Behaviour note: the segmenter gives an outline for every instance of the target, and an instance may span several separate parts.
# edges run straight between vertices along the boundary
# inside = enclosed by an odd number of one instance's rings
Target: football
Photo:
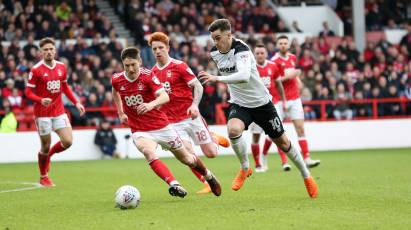
[[[133,209],[137,207],[139,205],[141,197],[139,190],[133,186],[129,185],[124,185],[117,190],[115,194],[115,201],[116,205],[115,207],[122,209]]]

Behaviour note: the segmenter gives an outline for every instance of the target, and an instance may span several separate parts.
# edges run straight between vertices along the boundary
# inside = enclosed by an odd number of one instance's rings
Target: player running
[[[245,181],[252,173],[248,158],[246,141],[242,135],[243,131],[253,122],[259,125],[265,132],[289,157],[301,172],[308,193],[311,198],[317,197],[318,191],[317,185],[304,162],[298,149],[293,146],[287,136],[285,135],[282,123],[271,101],[271,97],[258,74],[254,57],[248,46],[242,41],[233,37],[231,33],[231,26],[229,20],[225,19],[218,19],[211,23],[208,29],[215,44],[210,53],[212,58],[216,63],[222,76],[215,76],[205,72],[199,72],[200,79],[203,83],[212,82],[222,82],[228,84],[230,95],[230,104],[231,102],[228,124],[228,133],[232,147],[238,158],[241,164],[241,168],[232,183],[232,190],[239,190],[243,185]]]
[[[136,48],[130,47],[123,50],[121,54],[121,58],[125,71],[112,75],[112,90],[113,96],[121,122],[128,125],[131,128],[133,141],[137,148],[145,157],[153,171],[169,185],[169,193],[173,196],[183,197],[187,195],[186,191],[175,178],[168,168],[159,158],[155,152],[158,144],[172,152],[177,159],[203,176],[210,186],[213,193],[218,197],[221,193],[221,187],[215,176],[207,169],[203,163],[197,156],[190,154],[184,146],[181,139],[177,133],[169,124],[166,114],[158,109],[162,105],[169,101],[169,97],[158,78],[149,70],[140,67],[142,61],[140,57],[140,51]]]
[[[189,150],[190,153],[195,154],[191,141],[195,144],[199,145],[204,155],[209,158],[217,157],[218,143],[225,147],[229,147],[229,139],[214,133],[210,133],[204,120],[199,112],[198,106],[201,100],[203,92],[203,87],[187,64],[181,61],[174,59],[169,56],[169,37],[165,34],[161,32],[155,32],[149,36],[148,42],[156,59],[156,64],[152,69],[153,74],[163,83],[164,87],[171,100],[160,108],[166,114],[171,125],[177,132],[182,139],[185,147]],[[206,187],[196,193],[200,194],[206,194],[211,192],[210,187],[201,175],[194,171],[193,172]],[[217,142],[216,144],[213,139]]]
[[[286,101],[286,99],[283,86],[279,77],[279,70],[276,64],[268,60],[267,59],[267,50],[263,44],[257,44],[254,50],[254,55],[256,59],[257,67],[258,72],[265,86],[269,91],[272,96],[272,100],[274,104],[280,100],[284,102]],[[255,163],[255,172],[265,172],[268,168],[268,153],[267,142],[271,145],[272,141],[267,137],[265,140],[262,157],[260,158],[260,152],[260,148],[259,141],[261,134],[265,132],[261,127],[254,123],[252,123],[249,128],[252,135],[252,142],[251,147],[253,156]],[[283,171],[289,171],[292,167],[286,162],[283,166]],[[287,161],[285,153],[284,155],[280,155],[281,157],[285,157],[285,161]],[[260,163],[260,159],[263,161]]]
[[[48,173],[50,169],[51,157],[55,154],[63,151],[69,148],[72,144],[72,130],[70,122],[65,112],[62,100],[62,93],[64,93],[67,97],[76,107],[79,111],[81,116],[86,112],[83,106],[76,98],[67,84],[67,70],[65,64],[56,60],[55,59],[56,52],[55,43],[52,38],[42,38],[39,44],[43,59],[32,67],[29,76],[25,91],[26,96],[34,102],[34,108],[35,122],[41,142],[41,148],[38,154],[38,163],[40,174],[40,185],[47,187],[55,186],[51,179],[49,178]],[[60,140],[50,148],[51,142],[51,130],[56,132]]]
[[[298,137],[298,142],[301,148],[304,161],[308,167],[315,167],[320,164],[320,160],[314,160],[310,158],[308,144],[305,136],[304,123],[304,113],[298,85],[299,78],[298,77],[301,72],[299,69],[295,69],[296,65],[296,56],[289,52],[289,41],[287,36],[282,35],[277,38],[277,47],[279,48],[279,52],[274,55],[270,60],[276,63],[280,70],[281,80],[283,84],[287,101],[285,103],[280,101],[275,106],[282,121],[288,116],[292,121]],[[287,163],[284,152],[279,148],[278,150],[282,160],[283,165]]]

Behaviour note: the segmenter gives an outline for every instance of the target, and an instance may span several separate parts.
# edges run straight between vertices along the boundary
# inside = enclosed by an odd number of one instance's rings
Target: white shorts
[[[35,119],[35,123],[37,127],[38,133],[42,136],[50,134],[52,130],[55,131],[59,129],[64,128],[71,127],[70,121],[69,120],[67,114],[63,114],[55,117],[38,117]]]
[[[193,141],[195,145],[198,145],[212,143],[213,141],[210,134],[208,129],[203,121],[202,117],[198,116],[197,118],[193,120],[190,118],[181,121],[176,123],[172,123],[173,128],[174,128],[182,139],[188,141]]]
[[[301,99],[299,97],[298,99],[292,100],[288,100],[286,103],[286,107],[288,111],[285,115],[283,109],[282,104],[283,104],[281,101],[275,104],[275,107],[280,118],[283,120],[287,117],[288,117],[292,120],[304,120],[304,112]]]
[[[263,134],[264,132],[264,130],[258,125],[254,122],[250,124],[248,128],[252,134]]]
[[[173,129],[171,125],[167,125],[166,127],[156,130],[148,131],[135,132],[132,134],[132,138],[135,144],[138,139],[143,137],[149,139],[150,139],[161,145],[163,149],[169,150],[172,149],[179,149],[183,147],[183,144],[180,137],[177,132]]]

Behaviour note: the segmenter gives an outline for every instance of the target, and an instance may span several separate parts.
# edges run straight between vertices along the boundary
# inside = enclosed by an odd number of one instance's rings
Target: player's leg
[[[46,187],[50,187],[55,186],[51,179],[49,178],[48,173],[48,161],[49,157],[48,156],[48,152],[50,148],[51,141],[51,137],[50,133],[45,135],[40,135],[41,145],[41,149],[38,154],[38,163],[40,174],[40,184]]]
[[[294,164],[299,170],[301,174],[304,179],[304,182],[308,193],[311,198],[316,198],[318,194],[318,188],[316,183],[310,173],[302,157],[300,152],[291,142],[285,134],[281,134],[283,135],[277,138],[273,138],[273,140],[276,144],[278,146],[284,151]]]
[[[253,123],[249,126],[250,131],[252,135],[251,146],[252,154],[255,164],[255,171],[258,172],[263,172],[265,171],[263,167],[262,166],[260,159],[260,148],[259,141],[261,134],[262,130],[257,124]]]
[[[41,148],[39,152],[38,153],[38,165],[40,173],[40,184],[46,187],[50,187],[55,185],[53,183],[51,180],[48,176],[47,167],[48,157],[48,153],[50,148],[51,140],[51,119],[47,118],[36,118],[35,123],[37,127],[41,144]]]
[[[188,194],[185,189],[181,186],[167,166],[167,165],[160,160],[155,151],[158,144],[154,140],[138,135],[140,133],[133,133],[133,139],[134,143],[139,151],[143,154],[146,160],[149,164],[154,173],[169,185],[169,193],[174,196],[178,196],[182,198]]]
[[[302,158],[300,151],[292,145],[286,134],[285,136],[283,125],[274,107],[271,103],[266,105],[257,109],[259,110],[255,110],[253,114],[254,122],[260,125],[278,147],[282,149],[292,161],[300,171],[305,183],[308,192],[311,198],[315,198],[317,195],[317,186],[315,182],[311,176],[309,171]]]
[[[302,103],[300,99],[295,100],[289,102],[291,103],[290,110],[290,116],[292,120],[295,129],[298,137],[298,142],[300,146],[304,161],[308,167],[315,167],[319,165],[320,164],[320,160],[314,160],[310,158],[308,143],[306,139],[304,125],[304,113]]]
[[[251,116],[247,110],[233,103],[230,107],[229,119],[227,124],[228,134],[230,139],[231,145],[238,159],[239,159],[241,168],[232,182],[232,189],[236,191],[240,189],[243,185],[247,177],[251,176],[252,172],[249,163],[247,149],[247,144],[245,139],[242,135],[243,131],[247,129],[252,122]]]
[[[173,128],[181,138],[184,145],[188,152],[194,155],[196,155],[190,140],[196,137],[199,136],[200,139],[203,136],[199,134],[201,133],[197,133],[197,135],[192,135],[190,134],[195,132],[192,132],[190,128],[194,126],[193,121],[194,120],[188,119],[190,120],[184,120],[177,123],[170,124]],[[189,167],[194,175],[203,183],[204,186],[205,187],[196,193],[201,194],[206,194],[211,192],[211,188],[210,187],[200,172],[199,172],[195,169],[191,167]],[[215,143],[213,143],[210,136],[208,136],[208,138],[214,147],[217,148]],[[204,128],[207,132],[208,132],[206,128]],[[216,156],[216,152],[215,150],[215,154]],[[200,122],[202,125],[201,121]]]
[[[221,186],[217,179],[209,169],[207,169],[203,162],[195,155],[189,153],[187,149],[183,146],[181,146],[183,147],[170,149],[170,150],[176,157],[179,161],[188,166],[192,168],[203,176],[209,185],[211,190],[214,194],[214,195],[219,196],[221,195]]]
[[[215,176],[211,172],[211,171],[207,169],[203,163],[196,155],[192,154],[185,148],[181,139],[177,132],[170,126],[164,128],[153,133],[158,141],[158,143],[163,146],[163,148],[170,150],[179,161],[191,168],[193,168],[202,175],[210,186],[213,193],[218,197],[221,193],[221,187],[218,181]]]
[[[72,130],[69,119],[68,118],[66,114],[53,118],[51,118],[52,124],[52,128],[56,133],[59,137],[60,140],[51,147],[48,153],[47,171],[51,170],[50,169],[51,163],[51,158],[54,154],[59,153],[66,150],[67,149],[72,145],[73,138],[72,134]]]
[[[287,156],[285,152],[283,151],[277,145],[277,150],[281,160],[282,167],[284,171],[290,171],[291,169],[290,163],[289,165],[288,163]],[[279,101],[281,102],[279,102],[275,104],[275,108],[279,117],[282,122],[284,119],[287,115],[283,109],[283,102]],[[288,109],[289,105],[289,101],[288,100],[286,106]],[[272,141],[270,140],[269,142],[271,146]],[[268,145],[267,141],[266,142]]]
[[[207,194],[212,192],[210,187],[202,174],[194,168],[190,167],[189,167],[194,175],[203,183],[204,186],[205,187],[195,193],[199,194]],[[190,154],[196,155],[192,145],[189,141],[183,139],[184,146]]]

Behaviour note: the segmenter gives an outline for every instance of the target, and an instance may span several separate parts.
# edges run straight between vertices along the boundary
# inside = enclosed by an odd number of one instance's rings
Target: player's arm
[[[137,108],[137,113],[139,114],[143,114],[150,111],[155,108],[159,107],[164,104],[170,101],[169,96],[165,90],[163,89],[165,88],[160,88],[162,89],[157,90],[155,94],[156,94],[156,99],[148,103],[144,103],[139,105]]]
[[[126,124],[128,124],[128,118],[126,114],[124,112],[122,103],[120,95],[114,87],[112,87],[112,90],[113,100],[116,106],[117,110],[121,123]]]
[[[217,81],[230,84],[231,83],[244,83],[248,82],[251,77],[251,62],[252,58],[250,52],[246,51],[247,52],[240,52],[236,54],[235,55],[237,72],[229,75],[223,76],[214,76],[202,71],[199,73],[200,79],[202,82],[204,84],[208,82],[215,82]]]
[[[63,92],[67,97],[76,107],[79,111],[80,112],[80,116],[84,115],[85,111],[85,110],[84,106],[80,103],[74,95],[67,82],[68,81],[63,81],[62,84],[62,90]]]
[[[285,106],[286,100],[285,91],[282,83],[281,78],[277,78],[275,82],[277,90],[278,90],[281,100]]]
[[[187,114],[191,116],[192,119],[194,119],[198,117],[200,113],[198,107],[201,100],[203,94],[203,90],[204,90],[202,85],[195,77],[192,82],[191,81],[189,85],[192,89],[193,87],[193,100],[192,104],[187,110]]]
[[[284,75],[281,79],[281,81],[284,81],[292,79],[297,77],[300,76],[301,72],[301,70],[299,69],[293,69],[289,68],[291,69],[285,69],[284,71]]]
[[[28,82],[26,83],[25,94],[27,98],[37,103],[39,103],[43,105],[44,106],[48,106],[50,103],[51,105],[52,99],[50,98],[44,98],[40,96],[33,92],[33,88],[37,87],[36,86],[36,75],[34,69],[32,69],[29,74]]]

